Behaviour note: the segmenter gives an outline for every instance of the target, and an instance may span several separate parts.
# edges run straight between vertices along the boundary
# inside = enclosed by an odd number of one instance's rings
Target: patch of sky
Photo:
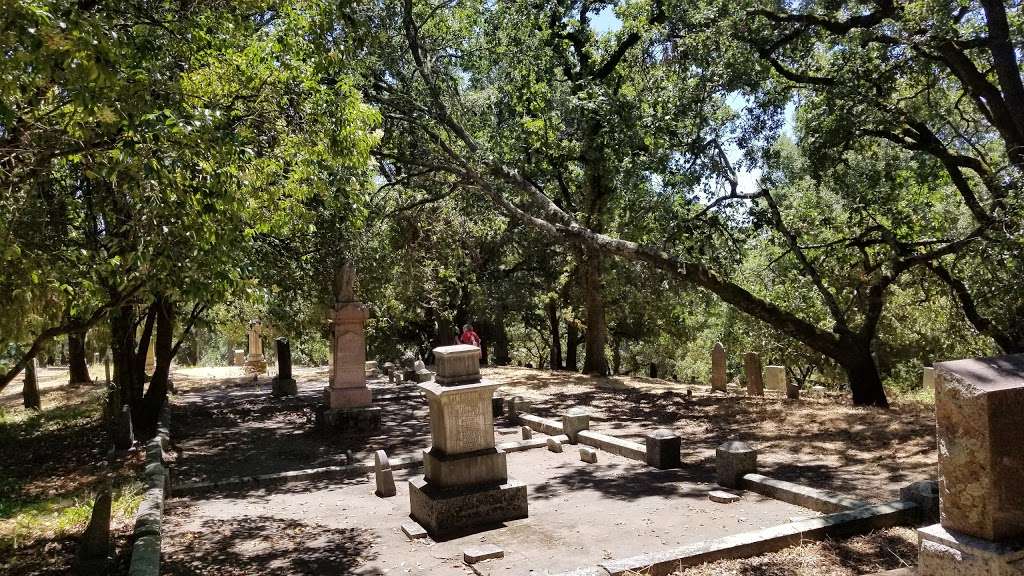
[[[622,23],[615,13],[613,6],[607,6],[595,14],[591,15],[589,22],[591,29],[600,34],[618,31],[621,27]]]

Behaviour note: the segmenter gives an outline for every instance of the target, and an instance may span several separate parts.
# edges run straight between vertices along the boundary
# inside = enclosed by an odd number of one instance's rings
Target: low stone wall
[[[525,413],[518,413],[518,420],[520,424],[528,426],[532,429],[550,436],[554,436],[563,434],[563,428],[561,422]]]
[[[165,454],[170,442],[169,427],[169,404],[165,403],[160,413],[158,424],[157,435],[146,443],[146,464],[144,472],[145,492],[136,516],[132,538],[133,542],[129,572],[129,576],[159,576],[161,555],[162,523],[165,497],[169,492],[169,478]]]
[[[580,443],[598,448],[607,452],[627,458],[646,462],[646,449],[645,445],[608,435],[587,430],[579,432],[578,437]]]
[[[898,501],[885,504],[864,507],[797,522],[793,522],[772,527],[701,542],[691,545],[655,553],[605,561],[594,567],[587,568],[590,572],[575,572],[586,574],[605,574],[613,576],[637,573],[653,576],[663,576],[685,567],[726,559],[745,558],[797,545],[806,540],[818,540],[830,537],[847,537],[893,526],[913,523],[918,513],[916,504],[904,501]]]
[[[869,503],[831,492],[784,481],[774,479],[758,474],[747,474],[742,477],[741,488],[761,494],[768,497],[823,513],[833,513],[871,505]]]

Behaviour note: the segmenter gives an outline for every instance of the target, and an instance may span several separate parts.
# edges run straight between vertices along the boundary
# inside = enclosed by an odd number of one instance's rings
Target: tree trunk
[[[854,344],[849,346],[850,353],[839,361],[848,378],[854,406],[872,406],[885,408],[889,406],[876,362],[868,346]]]
[[[157,316],[156,304],[154,303],[148,307],[142,332],[138,340],[136,349],[133,358],[133,366],[134,374],[132,380],[132,387],[129,398],[132,402],[139,402],[143,396],[144,386],[147,379],[146,369],[146,361],[152,335],[153,329]]]
[[[578,370],[578,364],[577,355],[579,343],[579,334],[578,325],[573,321],[567,321],[566,324],[567,343],[565,357],[565,369],[574,372]]]
[[[134,398],[133,394],[137,387],[135,383],[136,374],[135,365],[135,310],[133,305],[124,305],[114,309],[111,313],[109,321],[111,341],[111,357],[113,368],[113,380],[118,393],[118,400],[115,413],[119,413],[121,405],[131,403]]]
[[[176,311],[175,304],[163,297],[158,297],[154,305],[157,312],[157,317],[155,345],[155,366],[154,373],[144,396],[142,414],[137,431],[137,438],[147,439],[155,435],[159,413],[167,399],[169,371],[174,352],[173,347],[173,338],[176,319]]]
[[[505,319],[505,312],[504,307],[499,304],[496,308],[495,312],[493,352],[495,365],[501,366],[505,366],[509,364],[511,360],[509,346],[509,339]]]
[[[616,375],[620,374],[621,370],[621,345],[620,338],[612,336],[612,373]]]
[[[555,300],[550,300],[547,304],[547,313],[549,322],[550,338],[550,370],[562,370],[562,356],[561,337],[559,327],[558,309]]]
[[[41,400],[36,375],[35,367],[36,361],[32,359],[27,362],[24,370],[23,391],[23,404],[26,409],[37,410],[41,410]]]
[[[584,261],[581,266],[583,275],[582,283],[587,327],[585,338],[585,358],[582,373],[602,376],[607,376],[610,372],[605,348],[607,343],[607,328],[605,318],[603,300],[603,288],[601,284],[601,259],[600,255],[587,247],[584,251]]]
[[[69,380],[71,384],[88,383],[92,381],[89,374],[85,346],[85,332],[78,333],[73,332],[68,334]]]

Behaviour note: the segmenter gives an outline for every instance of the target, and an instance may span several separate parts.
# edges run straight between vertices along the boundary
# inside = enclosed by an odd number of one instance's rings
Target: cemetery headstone
[[[505,451],[496,447],[491,399],[498,385],[481,379],[479,372],[480,349],[474,346],[458,345],[436,348],[433,352],[438,370],[438,381],[421,383],[418,387],[428,398],[432,446],[424,454],[424,475],[409,481],[411,517],[436,537],[471,532],[478,527],[529,516],[526,485],[508,477]],[[475,373],[467,373],[462,367],[475,366]],[[449,386],[439,382],[455,382]]]
[[[250,322],[248,332],[248,346],[249,352],[245,359],[245,366],[248,371],[255,374],[261,374],[267,372],[267,364],[262,344],[262,325],[261,321],[257,319]]]
[[[383,498],[395,496],[397,492],[392,469],[386,453],[382,450],[377,450],[375,454],[375,463],[376,495]]]
[[[527,440],[532,439],[532,429],[528,426],[521,426],[521,436],[523,440]]]
[[[116,416],[114,446],[115,450],[123,451],[131,449],[134,443],[133,426],[130,408],[127,404],[120,407]]]
[[[919,576],[1019,574],[1024,560],[1024,451],[1020,446],[1021,431],[1024,427],[1024,354],[1006,356],[935,363],[935,403],[939,457],[940,523],[919,530],[919,553],[918,572]]]
[[[765,386],[768,390],[772,390],[781,393],[787,393],[787,378],[785,366],[773,366],[765,367]]]
[[[748,352],[744,354],[744,368],[746,380],[747,395],[763,396],[764,390],[763,370],[760,356],[755,352]]]
[[[232,366],[241,366],[245,363],[244,349],[234,349],[232,357]]]
[[[434,373],[426,369],[424,362],[421,360],[416,360],[414,364],[414,375],[413,380],[418,383],[430,382],[434,377]]]
[[[580,460],[586,463],[597,463],[597,452],[595,449],[587,447],[581,447],[579,450]]]
[[[716,342],[712,352],[712,363],[711,386],[713,391],[726,391],[727,378],[726,367],[726,352],[724,346],[721,342]]]
[[[318,413],[320,423],[323,428],[365,432],[378,429],[381,421],[381,407],[372,405],[372,394],[367,385],[365,372],[366,352],[364,327],[368,316],[368,308],[356,299],[354,294],[355,270],[351,263],[346,262],[337,273],[335,279],[335,302],[332,312],[332,336],[331,365],[329,385],[324,391],[325,405]]]
[[[111,553],[111,490],[109,485],[102,488],[94,503],[90,520],[78,543],[75,564],[77,574],[84,576],[105,576],[108,571]]]
[[[278,337],[275,341],[278,368],[278,372],[272,382],[272,395],[279,397],[284,396],[292,396],[297,394],[297,382],[292,376],[292,365],[290,347],[290,343],[288,339],[284,337]]]

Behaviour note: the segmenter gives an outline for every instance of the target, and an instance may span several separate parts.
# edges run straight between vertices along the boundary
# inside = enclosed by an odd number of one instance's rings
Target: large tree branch
[[[4,389],[24,368],[38,353],[41,347],[52,338],[73,332],[79,332],[87,330],[103,319],[110,310],[121,305],[136,294],[145,285],[144,281],[140,281],[134,285],[120,292],[113,298],[98,308],[89,316],[83,319],[72,319],[62,324],[45,329],[37,335],[28,349],[7,373],[0,377],[0,392]]]

